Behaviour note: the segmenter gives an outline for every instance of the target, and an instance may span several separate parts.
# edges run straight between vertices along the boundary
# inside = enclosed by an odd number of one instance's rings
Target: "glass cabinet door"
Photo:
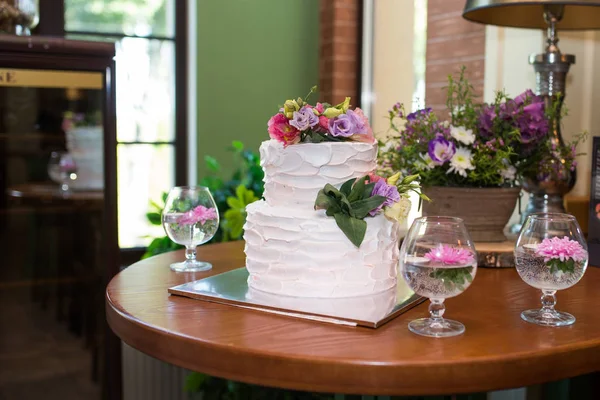
[[[104,73],[59,70],[0,69],[0,354],[0,399],[27,399],[46,398],[51,392],[52,398],[73,399],[100,399],[101,387],[103,328],[103,273],[104,151],[103,107],[104,101]]]

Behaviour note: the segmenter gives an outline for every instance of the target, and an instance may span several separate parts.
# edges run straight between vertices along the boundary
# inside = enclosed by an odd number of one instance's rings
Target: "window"
[[[153,237],[165,235],[161,227],[153,226],[148,223],[145,216],[151,200],[160,203],[161,193],[167,191],[175,184],[186,184],[186,128],[186,62],[186,1],[164,0],[64,0],[62,28],[66,38],[99,41],[112,41],[116,43],[117,161],[119,232],[119,244],[121,248],[145,247]],[[46,23],[43,5],[49,2],[41,2],[41,22]],[[57,13],[53,10],[47,13]]]

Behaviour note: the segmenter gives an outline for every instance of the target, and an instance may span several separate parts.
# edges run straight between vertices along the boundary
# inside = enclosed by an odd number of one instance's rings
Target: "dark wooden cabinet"
[[[120,361],[119,344],[106,326],[104,315],[104,289],[109,279],[118,272],[117,218],[115,80],[114,44],[38,37],[5,36],[0,36],[0,319],[0,371],[9,371],[0,378],[0,398],[42,398],[44,391],[58,391],[66,399],[118,398],[120,394]]]

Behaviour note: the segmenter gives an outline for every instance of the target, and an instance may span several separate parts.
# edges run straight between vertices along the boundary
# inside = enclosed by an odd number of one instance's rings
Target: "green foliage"
[[[260,386],[231,381],[202,374],[193,372],[187,378],[185,387],[188,392],[201,394],[203,400],[309,400],[334,400],[335,396],[331,394],[324,394],[294,391]]]
[[[360,247],[366,232],[367,225],[364,219],[371,211],[376,209],[386,201],[386,197],[377,195],[371,196],[374,187],[374,183],[366,184],[370,177],[366,176],[362,178],[352,179],[345,182],[339,190],[328,183],[318,194],[315,203],[315,209],[326,209],[326,216],[333,216],[338,226],[349,240],[356,246]]]
[[[207,155],[204,159],[207,168],[208,174],[200,180],[199,184],[206,187],[211,191],[221,217],[221,228],[209,243],[237,240],[241,238],[246,217],[245,206],[261,198],[264,189],[263,182],[264,173],[260,165],[260,159],[258,154],[245,149],[244,144],[239,141],[232,141],[231,149],[237,167],[229,180],[224,180],[219,176],[222,168],[219,162],[213,157]],[[155,255],[178,249],[183,247],[174,243],[165,236],[153,240],[142,258],[146,258]],[[150,209],[146,216],[149,222],[154,225],[162,225],[161,216],[168,193],[162,193],[162,205],[150,200]]]
[[[472,273],[473,267],[464,267],[462,268],[436,268],[430,273],[430,277],[437,279],[442,280],[446,289],[451,290],[457,289],[461,291],[464,290],[464,286],[472,282]]]
[[[555,274],[560,271],[564,273],[574,273],[575,269],[575,261],[571,258],[568,259],[562,262],[560,259],[552,259],[545,264],[550,268],[550,273]]]
[[[245,186],[241,185],[236,188],[236,196],[227,197],[227,203],[230,208],[224,213],[224,218],[221,224],[221,227],[224,232],[223,235],[223,241],[237,240],[242,238],[243,229],[246,219],[246,206],[258,200],[253,191],[248,190]]]

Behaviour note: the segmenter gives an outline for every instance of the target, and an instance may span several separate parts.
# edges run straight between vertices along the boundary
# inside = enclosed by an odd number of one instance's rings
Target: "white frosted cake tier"
[[[373,144],[357,142],[341,142],[307,143],[291,145],[285,148],[281,143],[274,140],[262,142],[260,149],[261,165],[265,173],[265,183],[264,198],[272,206],[294,205],[301,205],[312,209],[318,192],[328,183],[340,188],[341,184],[350,179],[364,176],[376,169],[377,145]]]
[[[250,274],[248,282],[250,287],[274,294],[303,297],[315,297],[332,298],[362,296],[382,292],[395,286],[398,260],[398,224],[389,220],[383,214],[366,218],[367,231],[363,242],[359,248],[352,244],[336,224],[334,218],[326,216],[324,210],[315,211],[310,207],[280,207],[272,206],[262,200],[248,205],[244,237],[246,244],[246,266]]]

